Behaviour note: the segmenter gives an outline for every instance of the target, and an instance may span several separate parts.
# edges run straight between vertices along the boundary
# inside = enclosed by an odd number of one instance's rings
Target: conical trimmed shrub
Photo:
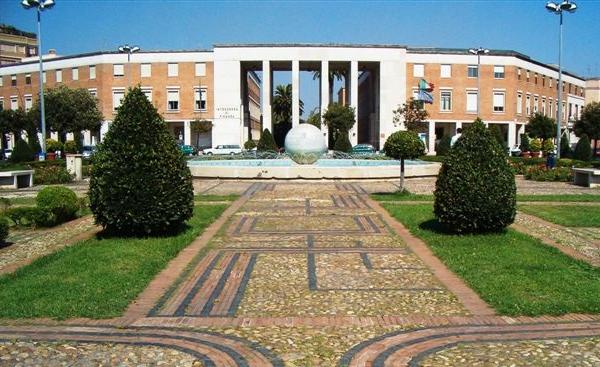
[[[478,118],[472,126],[464,130],[462,136],[449,152],[440,170],[436,184],[434,210],[437,219],[449,230],[460,233],[499,231],[511,224],[514,220],[516,211],[516,187],[514,175],[507,161],[506,155],[501,146],[485,126]]]
[[[112,233],[141,235],[165,233],[178,228],[193,215],[193,191],[191,175],[184,158],[178,147],[174,138],[167,129],[166,123],[138,86],[127,93],[115,119],[93,158],[89,193],[90,205],[95,217],[96,222]]]
[[[337,151],[341,152],[350,153],[352,152],[352,145],[349,139],[348,134],[348,133],[344,131],[340,131],[336,139],[334,146],[334,150]]]
[[[590,161],[592,157],[592,152],[590,140],[587,134],[583,134],[579,139],[576,145],[573,156],[576,159],[584,161]]]
[[[269,129],[264,129],[258,142],[257,147],[257,151],[275,151],[275,153],[278,149],[273,136],[270,132]]]
[[[16,141],[15,146],[11,155],[10,161],[14,163],[29,162],[34,161],[35,154],[32,150],[29,144],[22,138],[18,137]]]

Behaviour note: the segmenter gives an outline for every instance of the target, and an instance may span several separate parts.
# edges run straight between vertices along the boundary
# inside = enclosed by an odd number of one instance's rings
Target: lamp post
[[[477,115],[479,118],[480,112],[480,103],[481,99],[480,82],[480,59],[481,55],[490,53],[489,52],[489,50],[481,47],[480,47],[476,49],[468,49],[471,54],[477,55],[477,92],[478,90],[477,99]]]
[[[127,77],[127,87],[131,86],[130,85],[130,62],[131,54],[140,51],[140,48],[137,46],[130,46],[126,44],[117,48],[120,53],[127,53],[127,62],[128,66]]]
[[[561,128],[562,112],[562,90],[563,86],[562,79],[562,40],[563,18],[563,10],[572,13],[577,9],[577,5],[575,3],[568,0],[564,0],[563,2],[557,3],[550,1],[545,6],[548,11],[559,16],[559,44],[558,65],[559,69],[558,71],[559,75],[558,84],[558,106],[557,127],[556,146],[558,160],[560,156]]]
[[[36,8],[37,12],[38,44],[39,66],[39,81],[40,105],[41,131],[42,135],[40,160],[44,160],[46,155],[46,131],[45,110],[44,101],[43,78],[42,42],[41,29],[41,15],[42,11],[52,8],[55,4],[54,0],[22,0],[21,5],[26,9]]]

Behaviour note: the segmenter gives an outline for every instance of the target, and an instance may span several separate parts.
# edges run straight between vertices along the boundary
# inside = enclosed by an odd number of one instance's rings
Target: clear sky
[[[431,0],[395,1],[217,1],[185,0],[56,0],[56,6],[43,15],[43,51],[53,48],[62,55],[104,50],[113,50],[125,43],[137,45],[146,50],[209,49],[216,43],[373,43],[456,48],[482,47],[515,50],[545,63],[558,63],[558,16],[544,10],[545,1],[530,0],[512,1],[435,1]],[[600,76],[600,1],[596,0],[577,1],[577,13],[565,15],[563,64],[565,68],[583,76]],[[24,10],[16,0],[0,0],[0,23],[6,23],[28,31],[36,31],[35,12]],[[315,103],[307,103],[309,109]]]

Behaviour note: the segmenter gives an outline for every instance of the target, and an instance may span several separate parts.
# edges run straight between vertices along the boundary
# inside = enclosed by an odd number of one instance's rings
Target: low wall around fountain
[[[215,165],[189,165],[192,176],[196,178],[262,179],[383,179],[389,179],[398,178],[400,174],[400,165],[366,166],[347,166],[343,167],[327,166],[303,165],[279,166],[237,166],[232,164],[223,166]],[[405,177],[417,177],[436,176],[441,166],[439,163],[424,162],[423,164],[413,164],[405,166]]]

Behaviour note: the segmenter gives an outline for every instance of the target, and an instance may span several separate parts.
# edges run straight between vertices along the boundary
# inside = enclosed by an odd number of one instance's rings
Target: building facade
[[[35,56],[37,55],[37,37],[35,33],[25,32],[10,26],[1,24],[0,27],[0,65],[7,65],[21,62],[25,58]]]
[[[586,104],[593,102],[600,102],[600,77],[591,77],[586,79],[586,83],[585,90],[586,88],[585,96],[585,100]]]
[[[433,103],[424,105],[429,114],[427,142],[430,155],[435,153],[435,142],[445,134],[453,135],[458,128],[472,122],[477,116],[477,100],[481,98],[480,116],[487,123],[499,124],[510,146],[517,145],[529,117],[537,112],[556,119],[558,83],[558,70],[514,51],[493,50],[481,58],[481,71],[477,67],[477,58],[463,49],[412,48],[397,45],[347,45],[261,44],[257,45],[216,45],[211,51],[143,52],[133,54],[128,64],[126,54],[104,52],[47,59],[44,64],[46,87],[51,88],[61,84],[76,88],[86,88],[97,97],[105,120],[98,137],[85,133],[85,144],[93,144],[107,131],[128,86],[139,85],[164,117],[175,137],[187,144],[202,146],[243,143],[249,139],[257,140],[263,128],[272,129],[273,72],[291,71],[292,91],[292,126],[300,124],[300,71],[318,71],[322,76],[334,71],[345,75],[343,101],[356,109],[357,123],[350,132],[351,144],[370,143],[380,149],[390,134],[399,129],[393,122],[393,111],[418,91],[418,83],[422,78],[434,84]],[[0,67],[0,108],[29,108],[37,94],[37,62],[30,61]],[[570,73],[563,73],[563,119],[565,128],[578,117],[585,102],[585,80]],[[323,113],[333,98],[329,78],[321,77],[319,81],[319,108]],[[189,124],[194,120],[212,120],[212,131],[202,136],[194,135]],[[480,79],[481,92],[477,90],[477,75]],[[324,140],[328,139],[326,129],[322,129]]]

